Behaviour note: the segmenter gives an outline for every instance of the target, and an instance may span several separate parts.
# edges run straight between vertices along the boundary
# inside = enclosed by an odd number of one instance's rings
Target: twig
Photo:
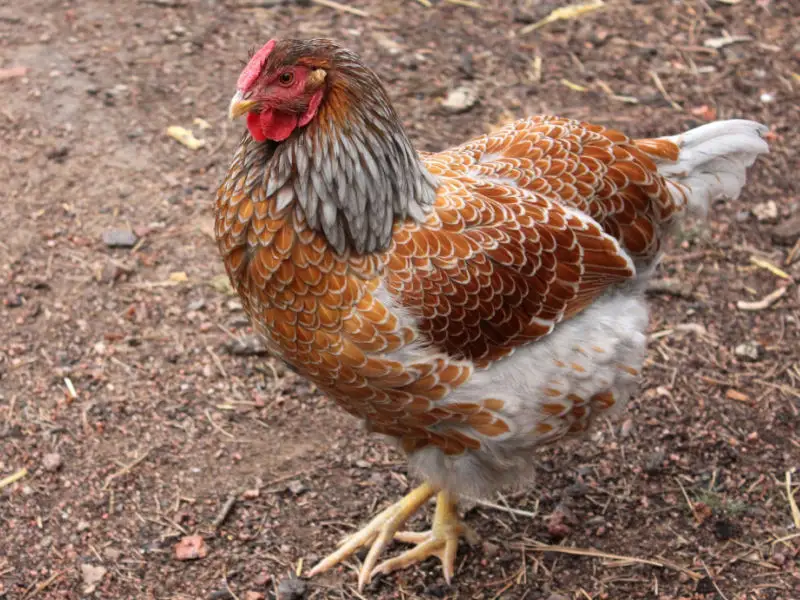
[[[723,600],[728,600],[727,596],[723,593],[716,583],[715,579],[712,576],[708,568],[702,560],[701,563],[707,575],[713,586],[717,592]]]
[[[233,599],[234,600],[239,600],[239,598],[232,590],[228,582],[227,569],[227,567],[223,567],[223,578],[227,591]]]
[[[687,299],[693,299],[692,285],[673,279],[650,280],[647,286],[646,292],[652,294],[664,294]]]
[[[370,15],[365,11],[341,4],[332,0],[311,0],[316,4],[351,14],[362,17],[367,17]]]
[[[506,506],[499,505],[488,501],[475,498],[468,498],[471,500],[482,506],[513,515],[523,516],[534,519],[538,516],[538,511],[534,513],[534,512],[527,511]]]
[[[681,106],[674,101],[670,95],[665,89],[661,80],[657,73],[653,70],[650,70],[649,73],[655,84],[658,90],[669,104],[671,105],[674,110],[681,111],[683,110]]]
[[[459,5],[467,7],[479,9],[483,9],[484,7],[476,2],[469,0],[445,0],[445,2],[452,4]]]
[[[132,462],[130,464],[126,465],[118,471],[112,474],[107,477],[104,484],[102,488],[103,491],[107,490],[112,481],[117,478],[129,472],[133,468],[146,459],[152,450],[152,448],[150,448],[144,452],[142,456],[136,459]]]
[[[427,8],[432,8],[433,6],[430,0],[416,0],[418,3]]]
[[[787,287],[780,287],[760,300],[756,301],[737,301],[737,306],[740,310],[749,311],[758,311],[766,309],[773,305],[776,302],[787,292]]]
[[[208,420],[212,426],[214,428],[226,436],[232,439],[236,436],[226,431],[220,426],[214,422],[210,414],[208,409],[206,409],[205,414]]]
[[[217,354],[213,350],[209,345],[206,348],[216,366],[219,370],[223,377],[223,378],[227,379],[228,375],[221,360]]]
[[[699,516],[695,508],[694,504],[689,497],[683,485],[680,480],[676,478],[676,481],[680,488],[684,497],[697,524],[702,523],[702,519]]]
[[[230,494],[221,508],[218,514],[214,520],[212,524],[213,528],[216,530],[223,524],[229,515],[237,501],[237,494]]]
[[[182,8],[187,6],[187,3],[173,0],[142,0],[143,4],[148,4],[162,8]]]
[[[50,577],[46,580],[40,583],[35,585],[33,589],[29,588],[23,596],[23,600],[27,600],[34,597],[44,590],[57,579],[63,575],[63,572],[57,572]]]
[[[22,468],[10,476],[0,480],[0,490],[12,484],[26,476],[28,472],[27,468]]]
[[[794,497],[794,493],[792,489],[792,471],[786,471],[785,476],[785,481],[787,498],[789,502],[792,517],[796,528],[800,529],[800,511]]]
[[[623,563],[630,562],[640,564],[645,564],[662,568],[668,568],[685,574],[696,581],[702,579],[701,575],[697,573],[670,561],[662,559],[657,560],[605,553],[597,550],[576,548],[557,545],[550,545],[534,542],[526,547],[535,551],[544,552],[554,552],[558,553],[599,558],[603,558],[609,560],[619,561]]]

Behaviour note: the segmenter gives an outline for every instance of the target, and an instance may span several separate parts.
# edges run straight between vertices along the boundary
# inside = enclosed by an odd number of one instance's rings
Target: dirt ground
[[[788,497],[798,491],[800,456],[800,298],[799,193],[800,6],[788,0],[608,0],[606,9],[520,33],[563,3],[541,0],[379,0],[346,0],[367,16],[301,3],[147,0],[134,2],[25,0],[0,6],[0,181],[0,290],[0,598],[256,599],[261,598],[437,598],[797,600],[800,596],[800,519]],[[457,578],[448,588],[436,561],[377,580],[360,596],[355,591],[354,563],[304,583],[287,579],[329,552],[335,541],[409,489],[405,462],[304,382],[259,353],[237,299],[230,295],[211,235],[211,202],[243,127],[226,119],[227,104],[248,49],[289,34],[338,37],[379,69],[419,149],[441,149],[516,116],[551,112],[618,127],[635,136],[669,135],[714,118],[746,117],[769,123],[772,153],[755,166],[740,200],[712,207],[708,226],[689,226],[669,252],[653,294],[650,357],[641,392],[620,419],[605,424],[585,440],[540,450],[536,481],[485,504],[466,503],[467,520],[483,536],[482,546],[461,548]],[[460,84],[478,89],[479,103],[460,114],[444,110],[440,99]],[[206,557],[179,561],[174,545],[192,534],[204,537]],[[206,145],[194,152],[164,134],[171,124],[190,128]],[[738,305],[771,295],[756,311]],[[541,544],[578,548],[574,555]],[[422,529],[429,512],[410,524]]]

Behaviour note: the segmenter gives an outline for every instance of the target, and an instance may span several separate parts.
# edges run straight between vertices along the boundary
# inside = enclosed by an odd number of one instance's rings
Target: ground
[[[800,464],[799,248],[798,119],[800,8],[787,0],[607,1],[607,8],[521,32],[562,3],[543,0],[347,0],[367,16],[311,3],[146,0],[126,3],[28,0],[0,7],[0,181],[0,282],[0,598],[226,598],[291,597],[607,599],[640,598],[800,599],[800,514],[793,515],[791,471]],[[481,545],[461,548],[457,578],[447,587],[436,562],[379,579],[358,596],[352,565],[302,583],[291,581],[376,510],[399,498],[413,483],[403,460],[304,382],[259,353],[237,299],[230,295],[211,235],[213,196],[244,126],[226,119],[227,104],[248,49],[289,34],[338,37],[378,69],[420,150],[439,150],[522,114],[555,113],[617,127],[636,137],[672,134],[715,118],[747,117],[769,123],[772,154],[757,161],[741,199],[712,207],[708,223],[688,226],[669,250],[652,299],[650,356],[641,391],[620,418],[603,424],[586,439],[540,450],[535,480],[487,503],[466,503],[466,519],[484,539]],[[463,84],[477,91],[478,103],[457,113],[440,100]],[[206,145],[192,151],[165,134],[172,124],[191,129]],[[175,546],[189,550],[196,534],[204,540],[197,560],[179,560]],[[739,306],[776,292],[754,311]],[[421,530],[430,512],[410,523]]]

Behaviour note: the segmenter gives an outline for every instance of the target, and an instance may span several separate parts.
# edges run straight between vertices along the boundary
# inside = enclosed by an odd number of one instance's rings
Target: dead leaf
[[[169,276],[169,281],[177,283],[183,283],[188,281],[188,275],[184,272],[172,272]]]
[[[208,548],[202,536],[198,535],[184,536],[174,547],[175,555],[176,559],[183,561],[201,559],[208,555]]]
[[[703,105],[698,107],[694,108],[690,111],[692,115],[697,116],[707,121],[714,121],[717,117],[717,113],[715,109],[707,105]]]
[[[727,390],[726,395],[727,398],[733,400],[741,402],[750,402],[750,397],[732,388]]]
[[[80,568],[83,582],[84,583],[83,594],[87,595],[92,593],[108,571],[102,566],[97,566],[89,564],[82,564]]]
[[[193,132],[185,128],[178,126],[171,126],[166,131],[167,135],[171,137],[183,145],[192,150],[197,150],[205,145],[205,140],[199,139],[194,136]]]
[[[234,296],[236,293],[231,284],[229,277],[225,274],[221,274],[215,276],[208,281],[209,285],[217,291],[228,296]]]

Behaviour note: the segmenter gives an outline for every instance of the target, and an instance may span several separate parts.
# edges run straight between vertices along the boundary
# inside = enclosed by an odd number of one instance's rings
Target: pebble
[[[770,201],[759,203],[753,206],[751,210],[759,222],[773,222],[777,220],[779,214],[777,204],[771,200]]]
[[[307,583],[299,579],[290,578],[281,580],[278,585],[277,600],[301,600],[306,596],[308,589]]]
[[[761,347],[757,342],[749,341],[736,346],[733,353],[739,358],[749,361],[754,362],[759,360],[761,353]]]
[[[466,112],[476,105],[478,101],[478,95],[476,89],[472,86],[462,85],[450,91],[442,103],[442,108],[452,114],[458,114]]]
[[[286,489],[296,496],[301,494],[305,492],[308,488],[301,481],[297,480],[293,480],[287,483]]]
[[[772,241],[778,244],[787,245],[794,245],[800,237],[800,212],[792,217],[783,221],[773,229],[771,233]]]
[[[61,468],[62,464],[62,459],[59,453],[48,453],[43,456],[42,465],[45,470],[50,472],[54,472]]]
[[[131,248],[137,243],[138,239],[133,231],[125,229],[110,229],[102,232],[102,240],[105,245],[112,248]]]

